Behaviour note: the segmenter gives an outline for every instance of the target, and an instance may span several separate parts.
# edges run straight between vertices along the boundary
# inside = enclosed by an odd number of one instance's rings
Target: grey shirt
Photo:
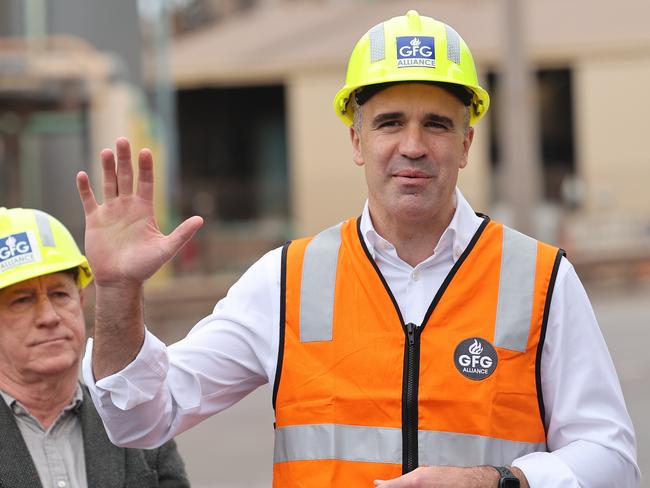
[[[21,403],[3,391],[0,394],[13,413],[17,424],[25,442],[44,488],[87,488],[87,482],[83,438],[79,409],[83,400],[83,393],[79,385],[70,404],[66,406],[49,428],[45,429],[37,419],[31,415]]]

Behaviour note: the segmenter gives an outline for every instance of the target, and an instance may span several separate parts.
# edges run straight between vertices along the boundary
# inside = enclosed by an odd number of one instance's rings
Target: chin
[[[78,359],[62,356],[64,357],[54,357],[48,358],[48,360],[40,364],[34,368],[34,372],[47,377],[67,374],[72,370],[77,371],[79,363]]]

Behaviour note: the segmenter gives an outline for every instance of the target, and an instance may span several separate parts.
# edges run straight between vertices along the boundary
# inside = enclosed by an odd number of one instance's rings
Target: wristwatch
[[[500,476],[498,488],[520,488],[520,482],[518,478],[513,474],[511,470],[506,467],[500,466],[491,466],[499,472]]]

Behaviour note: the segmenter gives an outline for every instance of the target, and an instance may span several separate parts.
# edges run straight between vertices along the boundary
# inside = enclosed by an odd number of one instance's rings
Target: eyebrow
[[[372,123],[373,127],[377,126],[384,122],[388,121],[402,118],[405,114],[402,112],[390,112],[388,113],[381,113],[374,117]]]

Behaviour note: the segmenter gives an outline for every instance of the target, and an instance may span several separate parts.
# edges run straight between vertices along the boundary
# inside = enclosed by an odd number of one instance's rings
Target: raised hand
[[[196,215],[186,220],[167,236],[162,234],[157,224],[154,213],[153,192],[154,182],[152,153],[146,148],[139,152],[137,186],[134,193],[134,174],[129,141],[123,137],[116,140],[116,153],[107,148],[101,152],[103,204],[98,203],[91,188],[88,176],[84,171],[77,174],[77,185],[86,217],[85,251],[95,276],[97,286],[139,285],[152,275],[187,243],[202,224],[202,219]]]

